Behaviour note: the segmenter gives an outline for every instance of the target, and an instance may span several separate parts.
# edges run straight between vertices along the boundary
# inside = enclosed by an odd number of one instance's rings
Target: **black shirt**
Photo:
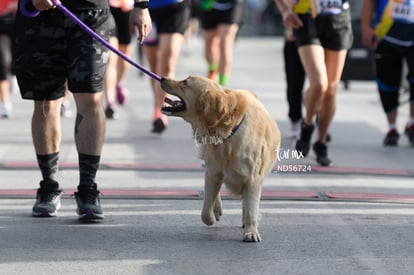
[[[93,9],[109,9],[109,7],[108,0],[61,0],[61,2],[64,6],[70,10]]]

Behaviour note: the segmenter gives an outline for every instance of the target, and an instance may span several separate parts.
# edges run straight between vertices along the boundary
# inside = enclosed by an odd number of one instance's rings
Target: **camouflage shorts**
[[[42,100],[46,99],[53,100],[64,96],[66,82],[67,80],[69,90],[74,93],[91,92],[102,92],[104,76],[109,53],[108,49],[59,11],[54,9],[53,11],[43,12],[35,18],[28,18],[18,13],[16,17],[16,41],[14,65],[22,97],[26,99]],[[109,9],[79,11],[74,14],[104,39],[108,40],[113,30]]]

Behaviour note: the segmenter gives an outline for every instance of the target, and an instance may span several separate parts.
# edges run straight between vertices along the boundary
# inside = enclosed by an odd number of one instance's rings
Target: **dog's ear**
[[[234,124],[239,121],[243,117],[246,112],[248,100],[244,95],[245,91],[224,89],[224,93],[226,94],[226,99],[225,112],[226,116],[223,120],[224,125],[231,127],[234,127]]]
[[[225,104],[224,100],[225,100],[224,94],[220,93],[216,93],[211,91],[205,91],[198,99],[196,105],[197,112],[199,115],[199,117],[202,117],[204,123],[207,128],[211,129],[216,127],[225,115]]]
[[[240,121],[240,119],[245,113],[247,106],[247,99],[239,92],[233,92],[230,90],[226,89],[219,92],[207,92],[201,95],[198,100],[197,108],[198,112],[203,119],[206,127],[210,129],[213,129],[219,126],[225,131],[232,128],[237,121]]]

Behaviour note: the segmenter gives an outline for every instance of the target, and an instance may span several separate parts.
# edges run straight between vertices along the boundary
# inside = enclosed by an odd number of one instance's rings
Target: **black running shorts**
[[[67,80],[69,90],[74,93],[82,93],[99,92],[103,90],[104,76],[109,53],[107,48],[88,34],[80,27],[58,10],[42,12],[37,17],[28,18],[18,12],[16,18],[15,70],[21,94],[24,99],[45,100],[53,100],[65,96],[65,85]],[[109,9],[75,11],[75,15],[104,39],[108,40],[113,27]]]
[[[245,14],[246,8],[245,1],[235,1],[230,9],[224,10],[213,9],[208,11],[204,10],[199,10],[199,16],[202,29],[207,30],[211,30],[216,28],[220,24],[233,24],[242,25]]]
[[[326,49],[337,51],[351,48],[353,41],[353,35],[351,23],[350,9],[342,10],[342,13],[334,15],[318,16],[314,19],[312,18],[311,14],[298,14],[298,15],[303,23],[303,27],[294,30],[294,34],[296,39],[296,43],[298,47],[310,45],[320,45]]]
[[[115,21],[116,25],[116,35],[118,39],[119,44],[124,45],[129,45],[131,42],[131,37],[129,25],[130,12],[125,12],[120,8],[111,7],[110,9]]]
[[[165,33],[179,33],[184,34],[188,27],[189,19],[191,10],[188,1],[184,1],[179,3],[164,7],[156,9],[150,10],[150,14],[153,21],[155,22],[157,31],[158,34]]]

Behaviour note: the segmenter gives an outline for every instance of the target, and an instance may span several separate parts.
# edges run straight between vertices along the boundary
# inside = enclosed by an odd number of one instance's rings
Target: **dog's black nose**
[[[162,77],[160,81],[161,83],[166,81],[167,79],[167,77]]]

